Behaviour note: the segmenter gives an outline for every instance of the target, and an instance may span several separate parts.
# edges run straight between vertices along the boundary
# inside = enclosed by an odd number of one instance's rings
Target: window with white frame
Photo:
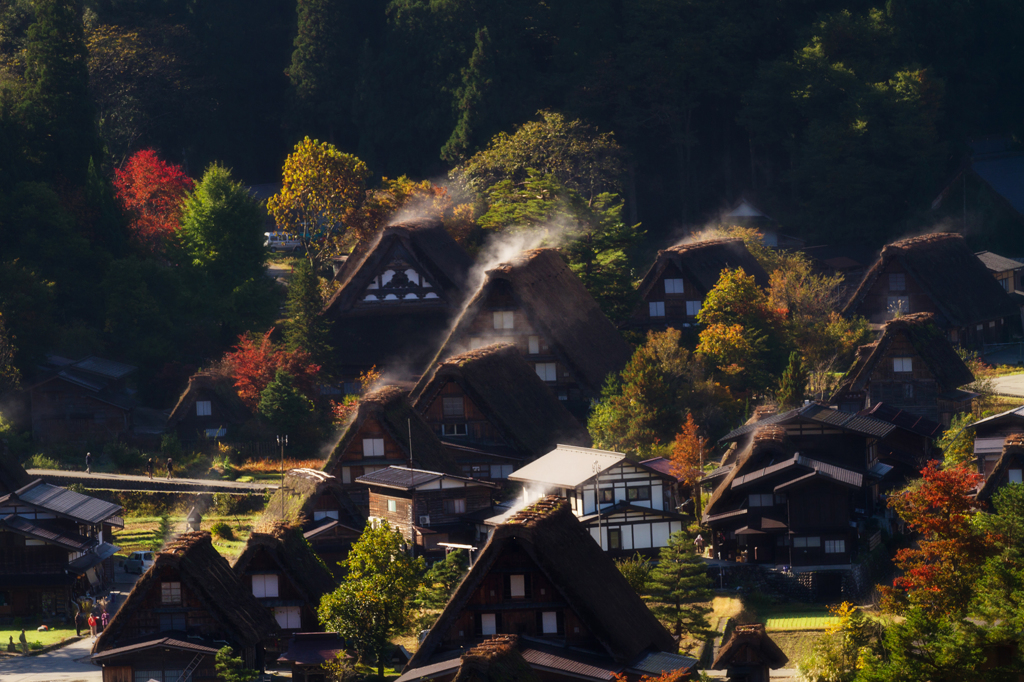
[[[893,371],[899,373],[908,373],[913,371],[913,363],[911,357],[893,357]]]
[[[539,336],[532,335],[528,337],[528,350],[529,354],[540,354],[540,341]]]
[[[665,284],[665,293],[670,294],[680,294],[684,293],[684,280],[681,278],[669,278],[664,280]]]
[[[538,377],[545,381],[557,381],[557,368],[556,363],[536,363],[535,367]]]
[[[820,537],[816,536],[810,537],[797,537],[793,539],[793,548],[819,548],[821,545]]]
[[[493,329],[514,329],[514,316],[513,311],[493,311]]]
[[[176,581],[166,581],[161,583],[161,604],[180,604],[182,600],[181,589],[181,583]]]
[[[459,418],[463,417],[465,413],[464,404],[464,398],[461,396],[446,396],[442,398],[443,408],[443,416],[446,418]]]
[[[363,438],[363,454],[364,458],[385,457],[384,444],[384,439],[380,438]]]
[[[696,317],[700,311],[702,303],[701,301],[686,301],[686,312],[687,316],[692,317]]]
[[[259,598],[275,598],[279,596],[278,577],[276,574],[264,574],[262,575],[252,575],[252,582],[253,596]]]
[[[387,508],[388,512],[397,512],[397,500],[393,499],[387,499]]]
[[[467,423],[458,423],[456,424],[441,424],[441,436],[464,436],[468,434]]]
[[[511,598],[525,598],[526,594],[526,589],[525,574],[514,574],[509,576],[510,594]]]
[[[285,629],[301,629],[301,615],[299,606],[284,606],[282,607],[273,607],[273,614],[280,628]]]
[[[212,408],[211,401],[205,400],[207,401],[196,401],[196,410],[197,416],[211,416],[212,412]]]
[[[632,501],[649,501],[651,498],[651,490],[650,486],[636,486],[626,488],[627,496],[627,500]]]
[[[749,494],[749,507],[765,507],[774,505],[774,494]]]
[[[558,634],[558,623],[557,612],[551,611],[546,612],[542,612],[542,630],[543,634]]]
[[[654,301],[649,303],[649,317],[665,317],[665,303],[662,301]]]
[[[844,538],[837,540],[826,540],[824,550],[826,554],[840,554],[846,551]]]
[[[1022,483],[1022,469],[1008,469],[1008,483]]]
[[[443,500],[443,509],[446,514],[462,514],[466,513],[466,498],[460,498],[458,499],[449,499]]]
[[[905,273],[889,273],[889,291],[906,291],[906,277]]]

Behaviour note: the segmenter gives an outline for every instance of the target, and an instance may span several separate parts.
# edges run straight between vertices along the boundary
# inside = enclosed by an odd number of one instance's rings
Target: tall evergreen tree
[[[332,354],[329,342],[329,327],[326,318],[322,315],[323,303],[318,287],[318,279],[307,259],[301,259],[295,267],[289,286],[287,309],[290,319],[285,329],[285,341],[289,349],[303,348],[315,362],[323,367],[330,359]]]
[[[491,56],[491,43],[488,29],[485,27],[476,32],[475,46],[467,67],[462,70],[462,86],[455,91],[455,107],[458,113],[458,120],[452,134],[441,150],[441,157],[448,162],[457,163],[464,160],[480,138],[480,127],[483,117],[482,110],[484,97],[492,83],[490,73],[493,67]]]
[[[799,353],[794,350],[790,355],[788,365],[782,375],[777,396],[781,407],[799,407],[803,402],[808,378]]]
[[[703,604],[712,600],[711,582],[706,573],[705,565],[696,554],[691,538],[683,530],[670,535],[668,546],[661,548],[659,555],[659,563],[652,573],[649,588],[653,602],[652,611],[660,620],[671,622],[673,634],[678,638],[682,635],[703,639],[713,634],[707,617],[712,608]]]
[[[25,110],[31,143],[42,160],[45,177],[64,180],[78,186],[84,185],[90,159],[99,157],[101,150],[94,118],[94,109],[88,86],[88,57],[82,21],[82,8],[78,0],[40,0],[35,3],[36,21],[29,27],[25,46],[26,78],[29,86],[23,104]]]

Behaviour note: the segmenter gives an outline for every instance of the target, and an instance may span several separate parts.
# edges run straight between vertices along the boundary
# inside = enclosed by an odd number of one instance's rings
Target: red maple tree
[[[917,547],[905,548],[896,552],[895,563],[903,573],[893,581],[893,588],[881,587],[884,608],[897,613],[901,612],[910,604],[917,604],[940,613],[961,614],[966,610],[982,563],[994,550],[996,537],[973,524],[972,517],[981,506],[971,494],[983,478],[964,464],[944,469],[933,460],[922,471],[922,479],[890,498],[889,505],[920,538]]]
[[[115,170],[114,184],[116,195],[130,219],[129,227],[133,240],[146,249],[155,253],[162,250],[168,236],[177,230],[180,224],[180,206],[185,196],[193,187],[193,182],[179,166],[162,161],[151,148],[134,153],[121,168]]]
[[[262,393],[274,378],[279,370],[289,373],[294,379],[294,387],[311,400],[317,403],[316,379],[321,367],[312,362],[308,353],[300,348],[289,351],[274,344],[270,337],[274,329],[272,328],[261,337],[241,335],[233,351],[226,354],[225,358],[235,383],[235,387],[239,397],[250,410],[255,412],[259,404]]]

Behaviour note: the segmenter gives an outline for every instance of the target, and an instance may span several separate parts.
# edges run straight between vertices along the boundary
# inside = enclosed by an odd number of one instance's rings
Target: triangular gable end
[[[395,237],[386,254],[376,265],[377,271],[363,288],[355,305],[363,307],[388,300],[414,302],[447,302],[442,289],[419,260],[404,246],[399,238]]]

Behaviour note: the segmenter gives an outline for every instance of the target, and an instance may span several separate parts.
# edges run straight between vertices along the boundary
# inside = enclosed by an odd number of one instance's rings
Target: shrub
[[[29,469],[41,469],[56,470],[60,469],[59,463],[55,460],[43,454],[38,453],[31,456],[24,464],[24,468]]]
[[[233,531],[229,524],[222,521],[214,524],[211,528],[211,533],[220,538],[227,540],[234,540],[235,536]]]
[[[130,447],[124,443],[116,441],[103,446],[103,454],[111,460],[115,466],[118,472],[124,473],[141,468],[145,465],[145,459],[142,452],[135,448]]]
[[[647,585],[650,580],[652,570],[652,566],[649,561],[637,552],[633,557],[617,559],[614,562],[616,566],[626,579],[626,580],[638,595],[642,595],[646,591]]]

